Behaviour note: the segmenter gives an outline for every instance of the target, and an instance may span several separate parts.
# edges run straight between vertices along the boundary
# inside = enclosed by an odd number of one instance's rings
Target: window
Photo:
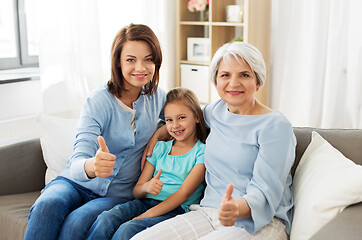
[[[38,40],[39,32],[36,26],[37,9],[39,9],[37,5],[38,1],[36,0],[1,0],[0,5],[0,70],[15,68],[38,66]]]

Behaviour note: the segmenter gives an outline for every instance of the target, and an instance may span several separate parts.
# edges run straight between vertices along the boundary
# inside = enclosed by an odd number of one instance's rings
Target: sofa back
[[[22,142],[7,146],[0,147],[0,196],[3,195],[20,193],[36,191],[40,191],[44,187],[46,166],[44,162],[39,139],[35,139],[28,141]],[[295,127],[294,132],[297,139],[296,156],[295,162],[292,168],[292,175],[294,175],[296,168],[304,152],[311,141],[311,134],[313,130],[317,132],[337,149],[346,157],[358,164],[362,165],[362,129],[321,129],[302,127]]]
[[[46,166],[43,157],[39,139],[35,139],[33,140],[25,141],[6,146],[0,147],[0,196],[4,195],[31,192],[35,191],[39,191],[44,187]]]
[[[298,164],[304,152],[308,146],[311,141],[311,134],[313,130],[317,132],[334,147],[340,151],[343,155],[351,160],[357,164],[362,165],[362,129],[320,129],[304,127],[294,127],[294,132],[297,139],[296,155],[295,162],[292,168],[292,175],[294,176],[295,171]]]

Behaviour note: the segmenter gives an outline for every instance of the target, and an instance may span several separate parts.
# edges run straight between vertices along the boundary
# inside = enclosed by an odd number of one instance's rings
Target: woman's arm
[[[153,217],[160,216],[175,209],[177,207],[183,203],[188,199],[204,180],[205,174],[205,168],[204,164],[196,164],[186,178],[178,191],[177,191],[162,202],[134,219],[150,218]]]
[[[154,178],[153,175],[155,168],[150,162],[146,161],[145,167],[144,168],[138,181],[133,190],[133,194],[135,198],[145,198],[145,197],[148,193],[151,194],[155,195],[159,194],[162,189],[163,183],[163,182],[159,180],[162,172],[161,168],[158,172]]]
[[[168,133],[165,125],[156,130],[156,131],[151,138],[145,148],[141,161],[141,170],[142,172],[145,165],[146,159],[147,157],[152,155],[153,150],[155,146],[158,141],[168,140],[170,137],[169,133]]]

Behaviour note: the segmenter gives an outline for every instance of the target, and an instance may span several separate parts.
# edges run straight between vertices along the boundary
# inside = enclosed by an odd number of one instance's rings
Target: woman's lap
[[[286,229],[285,225],[280,221],[275,218],[269,224],[254,234],[252,235],[247,232],[244,228],[234,227],[222,227],[215,230],[198,239],[201,240],[215,240],[219,239],[228,240],[287,240],[288,237],[285,231]]]
[[[74,232],[79,225],[74,224],[77,222],[81,222],[82,228],[88,228],[88,225],[93,223],[91,216],[111,208],[115,205],[125,200],[113,198],[98,198],[89,190],[79,186],[67,179],[62,178],[58,178],[46,186],[43,192],[33,205],[29,216],[28,227],[26,234],[25,239],[57,239],[58,234],[66,230],[62,236],[68,236],[68,232],[72,231]],[[72,239],[76,239],[74,235]]]
[[[183,214],[177,216],[173,218],[160,223],[156,225],[141,232],[133,237],[132,240],[151,239],[165,240],[172,239],[197,239],[202,236],[214,230],[211,222],[209,217],[205,213],[201,211],[190,211],[190,212]]]
[[[198,206],[192,206],[193,211],[177,216],[174,218],[167,220],[147,229],[136,235],[131,239],[133,240],[150,239],[148,240],[159,239],[163,240],[170,239],[186,239],[190,240],[197,239],[203,240],[210,239],[218,239],[229,240],[239,239],[246,240],[250,239],[257,240],[261,239],[268,240],[266,239],[275,240],[287,240],[286,228],[284,224],[275,218],[269,224],[253,235],[249,234],[245,229],[236,227],[223,227],[218,220],[218,213],[217,209],[200,207]]]

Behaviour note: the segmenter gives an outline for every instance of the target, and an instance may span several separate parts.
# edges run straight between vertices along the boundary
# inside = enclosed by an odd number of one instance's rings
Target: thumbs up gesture
[[[159,170],[155,176],[144,185],[145,188],[144,188],[147,193],[154,195],[158,195],[162,189],[163,183],[164,182],[160,181],[160,177],[162,172],[162,169],[159,169]]]
[[[95,176],[100,177],[107,177],[111,175],[113,171],[113,166],[115,165],[116,161],[116,156],[110,153],[105,141],[103,137],[99,135],[98,140],[98,142],[100,147],[95,155],[93,164],[94,168]]]
[[[226,189],[224,196],[221,203],[219,207],[219,219],[220,223],[224,226],[232,226],[236,223],[235,222],[239,215],[239,210],[238,205],[236,201],[232,196],[233,190],[233,185],[229,184]]]

